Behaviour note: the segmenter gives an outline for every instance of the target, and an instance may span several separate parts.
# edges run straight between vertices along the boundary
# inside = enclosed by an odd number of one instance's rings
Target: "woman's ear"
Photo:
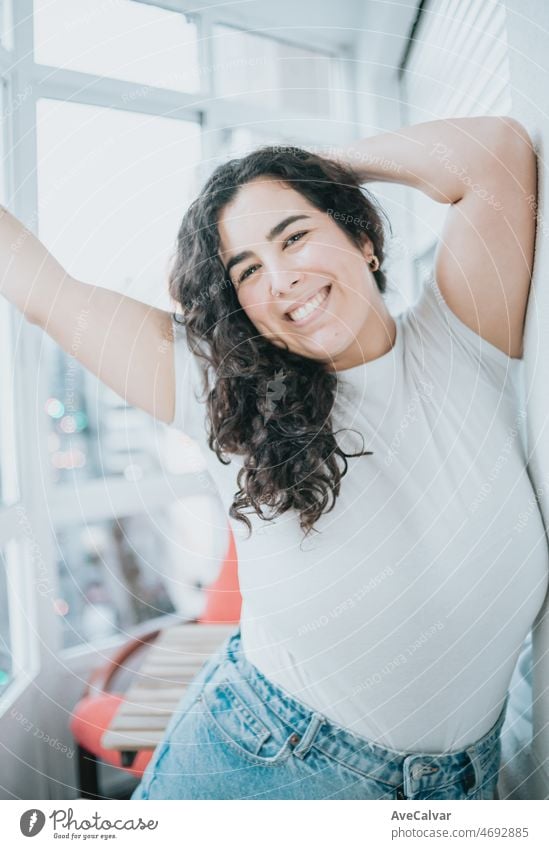
[[[364,258],[367,263],[371,262],[372,257],[375,252],[374,248],[373,243],[370,239],[366,237],[361,247],[361,251]]]

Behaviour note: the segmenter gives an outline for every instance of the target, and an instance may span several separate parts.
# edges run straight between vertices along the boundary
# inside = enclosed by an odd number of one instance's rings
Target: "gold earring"
[[[369,262],[370,269],[373,273],[374,272],[378,270],[380,266],[379,260],[375,254],[374,254]]]

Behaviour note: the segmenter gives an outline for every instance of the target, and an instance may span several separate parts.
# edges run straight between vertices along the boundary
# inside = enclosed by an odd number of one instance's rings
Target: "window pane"
[[[13,37],[11,11],[11,4],[10,0],[0,0],[0,44],[5,48],[10,50],[13,46]]]
[[[37,104],[39,236],[72,276],[89,283],[102,285],[166,310],[172,309],[167,289],[167,272],[181,218],[194,195],[195,170],[200,158],[200,129],[195,123],[102,108],[40,99]],[[158,424],[143,412],[131,408],[45,336],[44,345],[50,378],[50,389],[45,411],[50,423],[50,451],[52,474],[57,481],[116,473],[133,481],[160,467],[164,460],[159,454]],[[171,460],[167,454],[165,460],[169,468]]]
[[[199,87],[196,27],[181,14],[128,0],[104,3],[93,0],[34,0],[34,24],[35,58],[37,62],[128,81],[186,92],[195,92]]]
[[[45,404],[44,412],[49,423],[48,443],[51,475],[54,483],[77,482],[100,477],[121,477],[133,482],[163,470],[171,474],[198,473],[207,468],[204,458],[197,444],[179,431],[162,427],[147,413],[132,407],[65,353],[45,336],[42,344],[50,353],[44,357],[48,364],[50,395]]]
[[[5,176],[4,172],[5,152],[5,123],[3,120],[0,129],[0,204],[5,204],[6,200],[5,195]],[[0,504],[4,502],[3,491],[3,465],[5,458],[5,450],[3,445],[5,426],[2,421],[1,410],[0,413]],[[2,359],[0,359],[0,399],[6,399],[5,370],[2,366]],[[0,297],[0,334],[1,332],[1,326],[5,321],[5,314],[7,309],[6,300]],[[0,114],[4,117],[4,81],[0,77]],[[3,9],[2,0],[0,0],[0,22],[3,17]],[[0,38],[2,31],[0,26]],[[6,406],[5,401],[2,406]]]
[[[167,289],[167,268],[182,215],[194,196],[196,168],[200,159],[200,129],[197,123],[80,104],[39,99],[37,105],[38,186],[39,236],[69,273],[79,279],[119,291],[162,308],[169,308]]]
[[[0,298],[0,397],[1,401],[0,410],[0,504],[10,503],[18,498],[15,461],[14,397],[13,386],[13,343],[11,333],[11,317],[13,309],[4,298]],[[5,181],[5,160],[7,133],[7,122],[2,122],[0,129],[0,203],[6,204]],[[4,114],[5,96],[4,82],[0,77],[0,114]]]
[[[16,501],[19,496],[17,477],[16,459],[14,401],[15,403],[13,376],[13,344],[11,332],[11,320],[12,307],[4,301],[0,299],[0,458],[0,504],[10,504]]]
[[[6,689],[12,678],[11,642],[10,631],[10,616],[8,592],[7,580],[8,568],[8,548],[0,549],[0,694]]]
[[[2,116],[2,121],[0,125],[0,203],[5,205],[6,201],[6,156],[8,144],[9,123],[9,119],[6,118],[7,112],[6,81],[0,77],[0,113]]]
[[[268,108],[279,109],[299,114],[311,114],[317,116],[329,116],[331,112],[331,91],[336,60],[321,53],[283,43],[264,36],[249,33],[217,24],[214,28],[215,74],[216,94],[223,97],[238,97]]]
[[[260,133],[255,130],[248,127],[235,126],[230,128],[224,128],[221,137],[220,149],[218,154],[219,158],[226,159],[243,156],[264,145],[278,145],[286,143],[284,139],[281,138],[279,133],[275,132],[271,135],[264,133]]]
[[[55,611],[63,620],[64,644],[66,648],[85,642],[93,643],[155,617],[175,612],[185,617],[193,617],[199,614],[204,601],[198,574],[211,580],[211,561],[215,543],[212,539],[212,501],[203,495],[185,499],[160,511],[88,524],[58,531],[57,536],[59,551],[58,567],[60,594],[55,603]],[[200,539],[193,533],[193,527],[201,527]],[[205,531],[208,526],[210,530],[210,539]]]

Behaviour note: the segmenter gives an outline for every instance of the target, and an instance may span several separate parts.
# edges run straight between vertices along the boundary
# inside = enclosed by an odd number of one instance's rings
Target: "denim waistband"
[[[416,752],[409,753],[385,748],[338,725],[297,700],[278,685],[266,678],[244,655],[239,630],[224,643],[221,658],[232,665],[237,676],[245,681],[261,701],[293,731],[299,741],[293,751],[294,756],[303,758],[312,746],[364,775],[394,787],[403,787],[404,799],[424,790],[435,789],[456,780],[463,770],[473,766],[476,781],[472,790],[483,780],[482,768],[495,748],[500,744],[500,732],[504,722],[508,699],[507,695],[497,721],[487,733],[474,743],[461,750],[437,754]]]

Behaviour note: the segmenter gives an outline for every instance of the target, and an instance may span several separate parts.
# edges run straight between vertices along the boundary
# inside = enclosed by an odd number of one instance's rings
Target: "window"
[[[164,309],[172,309],[167,289],[167,272],[181,218],[195,190],[195,170],[200,158],[200,129],[197,123],[98,107],[40,99],[38,103],[38,182],[40,237],[71,275],[86,282],[104,286]],[[45,336],[50,390],[44,411],[50,425],[49,450],[53,480],[60,482],[120,474],[133,481],[162,468],[163,461],[158,454],[158,426],[150,416],[128,405]],[[79,334],[85,331],[87,317],[82,314],[81,327],[75,327],[73,349],[77,351]]]
[[[58,567],[60,594],[55,603],[57,613],[63,620],[64,648],[84,642],[94,643],[143,621],[175,611],[156,568],[163,555],[163,539],[154,528],[148,516],[143,515],[82,525],[56,533],[60,552]]]
[[[181,217],[194,196],[196,171],[200,158],[200,128],[199,123],[82,104],[40,99],[37,104],[39,236],[71,274],[79,279],[122,292],[162,308],[170,308],[166,285],[168,260],[172,253]]]
[[[11,4],[10,0],[0,0],[0,45],[7,49],[11,49],[13,45],[13,39],[11,13]]]
[[[0,548],[0,694],[6,689],[12,678],[12,663],[10,626],[11,626],[7,578],[8,572],[8,547]]]
[[[134,625],[172,612],[189,619],[199,614],[205,601],[200,588],[205,576],[213,580],[211,559],[216,560],[207,533],[213,519],[211,499],[201,495],[185,498],[156,511],[62,528],[57,531],[59,591],[58,598],[53,600],[55,612],[63,622],[63,644],[66,649],[86,642],[95,643],[121,631],[126,632]]]
[[[8,125],[6,105],[6,85],[5,80],[0,77],[0,114],[4,117],[0,126],[0,203],[5,204],[6,200],[6,179],[5,166],[7,146]]]
[[[34,665],[33,650],[33,627],[35,620],[34,598],[30,598],[27,592],[24,558],[24,550],[20,540],[12,536],[0,546],[0,695],[17,679],[21,672],[32,673]]]
[[[213,31],[216,60],[214,67],[216,94],[221,97],[242,98],[263,107],[294,113],[328,117],[332,111],[332,91],[338,63],[333,57],[304,47],[298,47],[260,35],[243,31],[222,25],[216,25]]]
[[[42,346],[48,350],[50,396],[46,399],[44,411],[49,425],[48,445],[51,477],[54,483],[80,482],[96,478],[111,477],[122,477],[133,483],[153,473],[164,471],[176,474],[181,459],[167,450],[168,434],[162,429],[159,436],[158,425],[150,415],[129,405],[48,338]]]
[[[35,60],[40,63],[152,86],[186,92],[195,92],[199,87],[196,26],[181,14],[127,0],[106,3],[93,0],[34,0],[34,28]]]
[[[221,134],[220,141],[220,149],[219,153],[220,157],[227,159],[243,156],[264,145],[281,144],[281,140],[279,134],[268,135],[259,133],[253,128],[235,126],[237,127],[224,128]]]
[[[3,468],[6,455],[5,436],[5,424],[2,420],[1,412],[7,405],[3,402],[0,408],[0,506],[4,500],[3,493],[4,488],[3,481]],[[4,163],[4,122],[2,122],[0,137],[0,203],[5,204],[5,179],[3,163]],[[2,366],[4,359],[0,350],[0,396],[3,400],[7,396],[6,377],[6,368]],[[0,300],[0,346],[2,341],[2,330],[6,321],[7,305],[4,300]],[[4,82],[0,77],[0,114],[4,115]],[[0,1],[0,21],[2,16],[2,2]]]
[[[12,310],[6,302],[2,301],[0,305],[0,394],[2,401],[0,405],[0,506],[14,503],[19,496],[16,463],[15,428],[15,397],[13,379],[13,364],[11,326],[11,316]]]
[[[4,299],[0,297],[0,396],[2,400],[0,407],[0,506],[15,501],[18,496],[15,461],[14,395],[13,384],[13,359],[12,352],[11,319],[12,309]],[[4,165],[7,146],[7,128],[4,121],[0,130],[0,203],[6,203],[6,190]],[[5,93],[4,82],[0,77],[0,113],[4,115]]]

